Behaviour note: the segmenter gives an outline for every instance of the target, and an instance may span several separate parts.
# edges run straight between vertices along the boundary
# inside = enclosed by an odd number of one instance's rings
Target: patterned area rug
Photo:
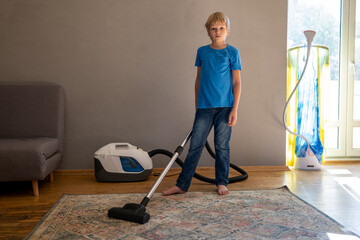
[[[151,215],[150,222],[142,224],[107,218],[107,211],[112,207],[121,207],[127,203],[140,203],[145,194],[115,194],[93,195],[63,195],[62,197],[29,235],[25,239],[217,239],[335,239],[328,236],[349,235],[342,239],[357,238],[354,234],[346,230],[339,224],[324,214],[292,194],[286,186],[281,188],[272,190],[234,191],[225,196],[219,196],[214,192],[190,192],[186,194],[163,197],[159,194],[155,194],[145,210]]]

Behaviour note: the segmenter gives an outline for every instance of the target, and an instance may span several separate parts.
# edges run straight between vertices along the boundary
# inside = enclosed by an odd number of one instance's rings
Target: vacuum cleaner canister
[[[147,179],[152,172],[153,164],[151,159],[148,153],[139,148],[128,143],[111,143],[106,145],[95,152],[94,156],[95,170],[95,174],[97,181],[102,182],[123,182],[142,181]]]

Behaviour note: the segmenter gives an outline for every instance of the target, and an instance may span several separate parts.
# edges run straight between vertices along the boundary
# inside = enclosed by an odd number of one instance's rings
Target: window
[[[324,100],[325,122],[325,154],[327,160],[347,160],[360,159],[360,0],[358,0],[356,6],[356,0],[288,0],[288,49],[294,46],[304,45],[306,41],[304,34],[304,30],[314,30],[317,32],[312,44],[327,46],[330,51],[330,80],[325,83],[326,95]]]

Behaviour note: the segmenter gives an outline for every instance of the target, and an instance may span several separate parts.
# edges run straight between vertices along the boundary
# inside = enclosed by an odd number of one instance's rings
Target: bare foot
[[[226,186],[222,185],[218,185],[217,188],[218,195],[225,195],[229,194],[229,191]]]
[[[174,194],[182,194],[187,193],[178,187],[176,186],[174,186],[162,192],[162,196],[166,196]]]

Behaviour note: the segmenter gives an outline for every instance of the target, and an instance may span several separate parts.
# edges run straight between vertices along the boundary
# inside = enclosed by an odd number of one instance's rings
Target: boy
[[[226,38],[230,32],[230,22],[228,17],[220,12],[216,12],[210,15],[205,25],[209,36],[211,40],[211,44],[198,48],[195,65],[197,68],[197,73],[195,83],[195,102],[196,112],[190,146],[182,171],[178,177],[176,185],[164,191],[163,196],[179,193],[185,193],[187,192],[199,161],[203,149],[212,126],[214,126],[214,137],[216,158],[215,163],[215,170],[217,191],[219,195],[225,195],[229,193],[227,188],[230,163],[230,140],[232,127],[236,125],[237,119],[237,112],[241,91],[241,86],[240,73],[241,67],[239,50],[225,43]]]

